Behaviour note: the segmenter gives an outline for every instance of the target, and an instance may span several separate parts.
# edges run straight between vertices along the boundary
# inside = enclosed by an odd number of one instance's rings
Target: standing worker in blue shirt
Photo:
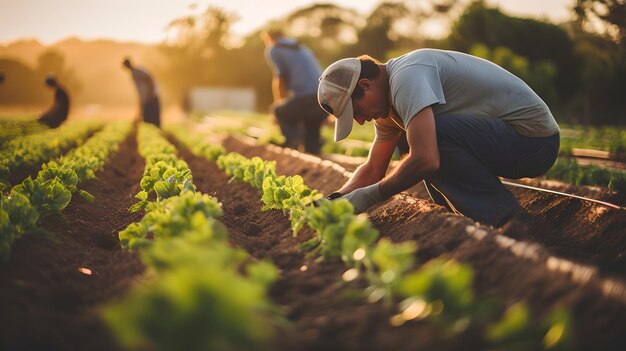
[[[546,172],[555,162],[560,147],[559,128],[549,108],[533,90],[520,79],[492,62],[459,52],[429,49],[420,49],[382,63],[368,56],[339,60],[328,67],[322,75],[318,93],[320,106],[336,117],[335,140],[341,140],[349,135],[354,120],[360,124],[373,120],[376,134],[366,162],[357,169],[351,179],[329,198],[341,197],[349,200],[358,212],[363,212],[372,205],[409,188],[422,180],[434,202],[482,223],[501,226],[518,213],[523,214],[515,197],[502,184],[499,177],[513,178],[536,177]],[[401,136],[405,130],[409,148],[408,154],[390,174],[385,175],[393,152]]]
[[[262,37],[266,46],[266,58],[273,72],[272,90],[274,101],[271,108],[274,114],[286,141],[284,146],[297,149],[304,138],[304,152],[315,154],[319,154],[321,147],[320,133],[321,125],[328,115],[318,105],[316,96],[321,72],[320,65],[311,50],[301,43],[291,38],[286,38],[280,30],[272,30],[263,33]]]
[[[142,117],[145,122],[153,124],[159,127],[160,125],[160,105],[158,89],[153,77],[144,69],[135,67],[128,57],[123,60],[123,66],[129,70],[130,70],[138,92],[140,101],[140,106]]]

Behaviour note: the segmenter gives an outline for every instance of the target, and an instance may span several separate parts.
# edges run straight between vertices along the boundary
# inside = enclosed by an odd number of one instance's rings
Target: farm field
[[[205,121],[164,126],[163,132],[144,124],[117,123],[97,124],[72,123],[64,147],[31,149],[40,157],[14,158],[3,171],[3,236],[13,233],[0,273],[0,350],[176,350],[461,350],[622,350],[626,348],[626,205],[624,193],[612,186],[589,186],[544,179],[521,182],[609,202],[620,208],[518,187],[510,188],[533,219],[513,222],[501,229],[481,225],[432,203],[419,185],[369,210],[366,218],[323,202],[315,208],[311,203],[341,186],[360,159],[323,152],[318,158],[241,135],[241,124],[219,131]],[[3,152],[35,144],[10,141],[32,137],[37,141],[47,131],[24,129],[3,138]],[[11,212],[17,198],[26,196],[39,214],[26,225],[15,225],[18,211]],[[35,189],[60,183],[67,191],[51,190],[39,206],[34,199]],[[58,169],[46,162],[57,159]]]

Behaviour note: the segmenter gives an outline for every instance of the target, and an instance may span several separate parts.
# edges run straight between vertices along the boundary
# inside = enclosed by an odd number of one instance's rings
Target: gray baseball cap
[[[323,109],[336,118],[335,127],[334,140],[339,141],[347,137],[351,133],[353,122],[353,109],[351,96],[357,84],[361,69],[361,64],[359,58],[346,58],[335,62],[329,66],[322,74],[320,78],[320,83],[318,87],[318,102]]]

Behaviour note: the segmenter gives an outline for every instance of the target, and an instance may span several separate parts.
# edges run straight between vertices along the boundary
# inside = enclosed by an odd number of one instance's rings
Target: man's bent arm
[[[437,145],[436,131],[433,111],[431,107],[426,107],[416,114],[410,122],[406,129],[407,140],[410,147],[410,152],[391,173],[380,182],[379,187],[380,195],[385,199],[409,188],[438,170],[439,168],[439,153]]]
[[[375,183],[383,179],[394,151],[398,138],[383,142],[374,141],[371,147],[367,162],[357,168],[350,180],[337,191],[344,195],[349,193],[358,188],[361,188]]]
[[[279,101],[285,97],[287,89],[285,80],[282,77],[278,76],[274,76],[273,80],[272,81],[272,89],[274,101]]]

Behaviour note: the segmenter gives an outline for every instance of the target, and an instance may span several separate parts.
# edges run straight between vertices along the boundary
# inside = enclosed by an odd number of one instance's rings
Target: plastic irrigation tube
[[[626,210],[626,208],[610,203],[598,200],[588,198],[576,195],[555,191],[541,188],[522,184],[502,180],[502,183],[507,185],[525,188],[545,192],[575,198],[580,199],[585,201],[597,203],[605,206],[617,209]]]

